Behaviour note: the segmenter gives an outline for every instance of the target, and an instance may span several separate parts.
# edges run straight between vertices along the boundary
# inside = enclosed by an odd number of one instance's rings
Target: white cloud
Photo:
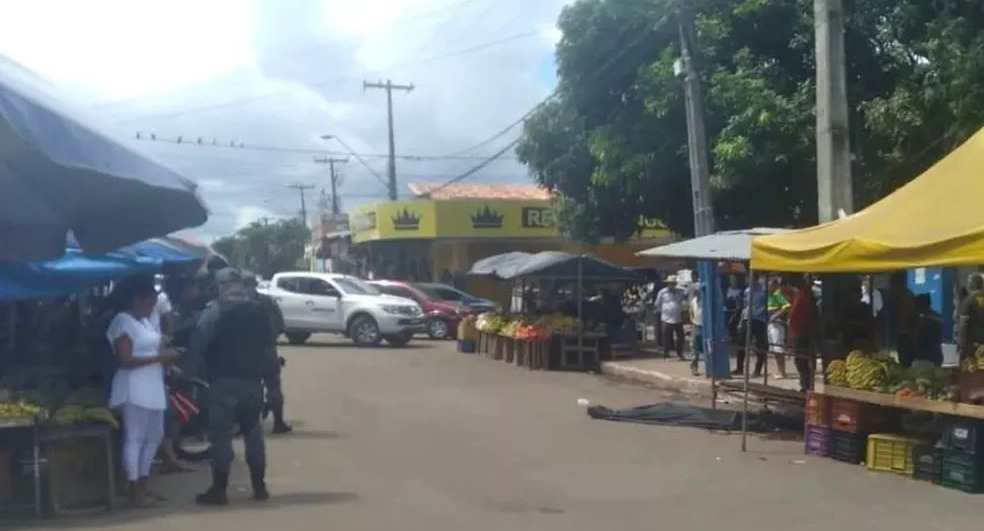
[[[439,155],[457,152],[482,141],[517,119],[550,92],[553,79],[543,73],[557,37],[555,22],[564,0],[289,0],[87,0],[21,0],[4,3],[4,15],[0,20],[0,52],[36,71],[89,105],[125,138],[156,133],[159,137],[244,142],[247,146],[268,145],[331,151],[343,150],[338,143],[318,138],[325,134],[336,134],[358,152],[381,154],[387,151],[385,93],[362,90],[362,79],[385,79],[417,85],[413,94],[393,94],[397,153]],[[213,213],[209,223],[194,232],[205,239],[224,234],[257,217],[298,215],[299,197],[285,186],[293,181],[316,185],[307,205],[313,212],[319,188],[328,187],[326,167],[314,164],[311,153],[282,153],[140,142],[154,155],[198,181]],[[354,159],[341,167],[346,179],[340,190],[345,207],[385,199],[386,188]],[[476,164],[478,160],[399,160],[397,166],[401,192],[409,181],[448,179]],[[507,157],[474,176],[477,181],[524,181],[526,169]],[[518,135],[518,129],[472,154],[485,155],[496,152]],[[386,175],[385,158],[365,157],[377,173]],[[487,44],[526,32],[532,35],[493,45]]]

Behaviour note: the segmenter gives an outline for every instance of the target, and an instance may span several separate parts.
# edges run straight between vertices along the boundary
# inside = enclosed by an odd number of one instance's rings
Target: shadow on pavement
[[[40,520],[20,520],[12,522],[3,522],[3,531],[29,531],[33,529],[98,529],[160,519],[207,514],[235,513],[245,511],[260,511],[275,510],[299,506],[312,506],[354,502],[359,499],[359,494],[352,492],[291,492],[280,494],[274,492],[270,500],[263,502],[257,502],[250,499],[248,492],[237,492],[231,488],[229,505],[224,507],[204,507],[196,505],[190,500],[194,497],[190,495],[187,500],[180,499],[164,502],[159,506],[148,509],[133,509],[123,506],[112,514],[85,516],[72,516]]]

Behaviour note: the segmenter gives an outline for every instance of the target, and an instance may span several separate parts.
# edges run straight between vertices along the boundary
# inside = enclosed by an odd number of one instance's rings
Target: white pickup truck
[[[285,334],[290,344],[302,344],[314,333],[337,333],[347,336],[359,346],[376,346],[383,340],[394,346],[405,346],[414,335],[425,331],[426,319],[419,305],[412,300],[382,294],[376,289],[359,278],[345,275],[307,272],[287,272],[274,275],[267,287],[258,291],[272,297],[278,304],[283,314],[286,329]]]

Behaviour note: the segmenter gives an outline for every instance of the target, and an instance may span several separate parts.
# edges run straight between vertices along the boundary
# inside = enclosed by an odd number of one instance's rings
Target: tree
[[[275,273],[296,268],[303,259],[305,247],[310,239],[310,232],[298,218],[289,218],[270,223],[254,222],[240,229],[233,235],[217,239],[212,245],[213,249],[222,254],[236,267],[252,270],[266,278],[270,278]]]
[[[556,49],[558,87],[554,97],[527,120],[517,154],[539,182],[557,194],[562,223],[573,236],[591,241],[600,235],[631,236],[634,219],[641,215],[659,218],[678,234],[693,233],[683,91],[672,64],[679,55],[675,14],[676,0],[580,0],[564,10],[558,23],[563,35]],[[699,66],[705,91],[706,119],[718,227],[807,226],[816,222],[815,100],[812,0],[704,0],[696,4]],[[856,204],[867,205],[919,173],[984,124],[984,53],[984,12],[970,0],[870,0],[848,3],[845,35]]]

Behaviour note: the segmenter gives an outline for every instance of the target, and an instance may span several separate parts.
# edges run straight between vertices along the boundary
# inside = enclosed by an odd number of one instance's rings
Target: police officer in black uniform
[[[277,375],[264,382],[266,386],[266,408],[273,416],[273,434],[284,434],[292,431],[292,427],[286,423],[284,416],[284,397],[282,387],[281,371],[285,361],[277,355],[276,337],[270,347],[273,351],[273,356],[277,357],[280,361]],[[244,271],[243,276],[244,284],[248,294],[261,303],[266,309],[270,317],[274,332],[278,338],[285,328],[282,312],[277,303],[269,296],[257,292],[258,282],[256,275],[250,272]]]
[[[208,409],[208,432],[211,443],[210,456],[212,471],[212,486],[196,498],[197,503],[205,505],[226,505],[230,467],[234,457],[232,440],[237,425],[244,436],[246,460],[250,473],[254,499],[263,501],[269,498],[265,482],[266,457],[261,425],[263,405],[263,383],[276,377],[280,362],[269,346],[276,338],[268,312],[261,303],[247,294],[240,271],[226,267],[214,274],[218,297],[207,305],[192,336],[189,359],[199,370],[203,369],[210,386]]]

